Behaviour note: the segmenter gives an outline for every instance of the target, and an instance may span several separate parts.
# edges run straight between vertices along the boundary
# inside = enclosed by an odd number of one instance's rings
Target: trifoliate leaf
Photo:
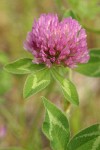
[[[33,73],[27,77],[24,87],[23,94],[24,98],[27,98],[34,94],[35,94],[47,87],[47,86],[50,82],[50,73],[48,69],[45,69],[41,70],[35,73]]]
[[[78,105],[79,104],[79,100],[77,91],[75,85],[68,79],[64,79],[64,77],[59,74],[56,70],[57,69],[52,69],[52,74],[55,80],[57,80],[59,83],[65,98],[67,98],[65,99],[72,103]]]
[[[100,150],[100,124],[95,124],[97,125],[93,125],[83,130],[74,136],[70,142],[69,142],[68,146],[68,150]]]
[[[50,141],[51,142],[51,146],[53,150],[66,150],[68,141],[69,141],[70,134],[68,121],[66,116],[64,116],[66,115],[62,113],[61,110],[58,109],[55,105],[50,102],[45,98],[44,97],[42,98],[43,100],[46,112],[45,116],[45,120],[43,124],[43,131],[44,133]]]

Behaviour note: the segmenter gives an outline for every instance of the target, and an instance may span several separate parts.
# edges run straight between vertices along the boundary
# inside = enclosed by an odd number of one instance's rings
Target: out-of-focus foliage
[[[0,95],[2,95],[6,93],[11,87],[12,81],[11,75],[10,75],[6,72],[3,70],[3,66],[7,63],[8,63],[8,59],[7,55],[3,52],[1,50],[0,55]]]
[[[68,0],[69,3],[72,8],[80,17],[80,18],[93,19],[99,12],[100,14],[100,2],[99,4],[100,1],[98,0]]]

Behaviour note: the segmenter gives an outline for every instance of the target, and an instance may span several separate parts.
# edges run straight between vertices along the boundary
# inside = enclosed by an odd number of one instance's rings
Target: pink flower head
[[[34,62],[37,63],[43,63],[47,65],[45,66],[51,67],[53,64],[67,66],[71,68],[72,68],[76,67],[78,63],[87,63],[89,59],[89,52],[87,48],[86,35],[85,29],[83,29],[79,23],[74,19],[71,18],[71,17],[63,19],[62,21],[59,21],[57,15],[51,14],[42,14],[38,20],[37,22],[35,19],[31,32],[28,33],[26,40],[24,43],[24,48],[33,54],[34,58],[35,56]]]

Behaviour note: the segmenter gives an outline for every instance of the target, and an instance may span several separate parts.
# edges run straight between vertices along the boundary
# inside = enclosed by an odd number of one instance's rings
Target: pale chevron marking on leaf
[[[26,69],[30,66],[30,63],[28,63],[23,65],[17,68],[20,70],[27,70],[28,71],[30,69]]]
[[[67,84],[69,81],[67,81],[65,82],[65,80],[63,80],[63,84],[64,86],[63,86],[63,89],[66,91],[66,87],[67,87],[67,93],[69,94],[69,96],[71,96],[71,90],[70,90],[70,87],[69,84]],[[67,82],[67,83],[66,82]]]
[[[96,139],[94,142],[91,150],[97,150],[97,149],[100,144],[100,136],[97,138]]]
[[[25,68],[21,68],[21,67],[17,69],[22,70],[29,71],[29,69]]]
[[[46,113],[48,116],[50,127],[53,126],[51,124],[49,115],[47,110],[46,108]],[[52,140],[52,136],[50,130],[50,129],[49,127],[49,132],[50,140]]]
[[[38,82],[36,75],[34,75],[34,77],[32,89],[34,89],[40,85],[44,83],[48,82],[48,80],[43,80],[38,83],[37,80]]]
[[[87,137],[92,136],[99,136],[100,134],[100,133],[96,132],[91,132],[93,133],[86,134],[76,137],[76,139]]]
[[[52,113],[48,110],[46,109],[47,112],[49,117],[50,125],[49,134],[51,138],[51,141],[53,139],[51,134],[53,126],[54,125],[52,124],[57,125],[63,129],[64,131],[68,133],[68,132],[65,127],[61,124],[61,122],[54,117],[53,117]]]
[[[50,119],[52,123],[52,124],[60,126],[64,131],[68,131],[66,129],[61,122],[54,117],[53,117],[52,113],[48,110],[47,110],[50,117]]]
[[[49,134],[52,141],[53,139],[51,134],[52,132],[52,127],[53,129],[52,125],[52,121],[50,119],[50,114],[48,110],[47,111],[49,118],[50,123],[49,121],[50,125]]]
[[[35,74],[33,77],[34,81],[33,79],[33,84],[32,89],[34,89],[37,85],[37,78]]]

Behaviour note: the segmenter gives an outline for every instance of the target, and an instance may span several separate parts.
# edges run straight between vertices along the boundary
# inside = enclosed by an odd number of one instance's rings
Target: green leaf
[[[100,77],[100,49],[93,49],[91,50],[90,51],[90,59],[88,63],[86,64],[82,64],[78,65],[78,67],[74,70],[82,74],[92,77]]]
[[[91,77],[100,77],[100,63],[96,63],[92,64],[89,63],[87,64],[84,65],[84,64],[77,66],[79,67],[74,70],[84,75]]]
[[[51,142],[51,146],[53,150],[66,150],[67,146],[67,144],[69,141],[70,133],[68,121],[65,115],[65,114],[62,113],[61,110],[58,109],[55,105],[50,102],[45,98],[44,97],[42,98],[43,100],[46,112],[45,119],[45,120],[43,124],[43,131],[44,133],[50,141]]]
[[[50,82],[50,73],[48,69],[45,69],[41,70],[35,73],[32,73],[31,76],[30,74],[26,80],[24,87],[23,94],[24,98],[27,98],[34,94],[35,94],[47,87],[47,86]]]
[[[99,29],[88,27],[85,25],[82,26],[88,31],[91,32],[98,34],[100,34],[100,29]]]
[[[74,19],[79,20],[79,19],[76,15],[72,10],[66,10],[63,16],[64,18],[68,17],[72,17]]]
[[[100,124],[95,124],[97,125],[93,125],[83,130],[73,137],[71,141],[69,142],[68,146],[68,150],[100,150]]]
[[[35,65],[32,61],[32,59],[28,58],[23,58],[18,60],[17,60],[11,63],[6,65],[4,68],[6,70],[11,73],[16,74],[26,74],[39,70],[44,67],[44,65],[36,64]]]
[[[79,104],[79,100],[77,91],[75,86],[70,80],[66,79],[64,79],[64,77],[59,74],[56,70],[57,69],[52,69],[52,74],[56,81],[57,80],[59,83],[61,88],[65,98],[67,98],[65,99],[72,103],[78,105]]]
[[[99,0],[92,0],[88,1],[80,0],[68,0],[69,3],[72,9],[79,15],[80,15],[80,16],[84,21],[84,17],[85,18],[89,20],[93,19],[91,20],[96,19],[97,15],[100,13],[100,9],[98,4],[99,2]]]
[[[99,62],[100,64],[100,49],[96,48],[92,49],[90,51],[90,58],[89,63],[94,63],[97,62],[95,63]]]

